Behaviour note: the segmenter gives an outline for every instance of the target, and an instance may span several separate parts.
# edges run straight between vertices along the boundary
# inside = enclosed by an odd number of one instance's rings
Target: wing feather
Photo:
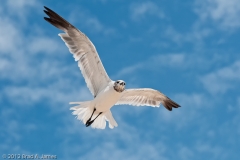
[[[59,35],[69,49],[70,53],[72,53],[75,60],[76,61],[78,61],[78,65],[84,78],[87,85],[94,97],[96,97],[101,90],[106,87],[111,80],[107,74],[103,66],[95,47],[88,37],[86,36],[79,30],[56,13],[50,9],[46,7],[44,7],[45,9],[44,11],[49,17],[50,18],[44,17],[44,19],[54,26],[65,32],[60,34]]]
[[[136,106],[146,106],[159,107],[160,103],[161,104],[167,109],[171,112],[172,108],[177,108],[181,106],[176,103],[169,98],[160,92],[156,90],[148,88],[143,88],[141,89],[129,89],[125,90],[122,96],[116,104],[117,105],[121,105],[126,104]]]

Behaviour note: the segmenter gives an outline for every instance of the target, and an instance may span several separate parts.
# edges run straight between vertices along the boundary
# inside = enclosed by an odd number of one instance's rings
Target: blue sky
[[[190,0],[180,1],[176,0],[144,1],[95,0],[91,1],[62,1],[58,0],[46,1],[9,0],[1,2],[0,11],[0,133],[0,154],[48,154],[57,155],[58,159],[110,159],[123,160],[155,159],[170,160],[174,159],[185,160],[191,159],[198,160],[206,159],[217,160],[235,160],[239,159],[240,137],[240,33],[240,0]],[[158,89],[183,107],[168,112],[163,106],[159,108],[124,106],[116,106],[111,109],[119,127],[112,129],[98,130],[86,127],[72,116],[68,102],[73,101],[83,101],[93,99],[87,87],[77,65],[67,48],[57,34],[61,32],[43,20],[44,15],[43,10],[44,5],[54,10],[73,24],[88,36],[94,44],[109,76],[114,80],[121,79],[125,80],[128,88],[141,87]]]

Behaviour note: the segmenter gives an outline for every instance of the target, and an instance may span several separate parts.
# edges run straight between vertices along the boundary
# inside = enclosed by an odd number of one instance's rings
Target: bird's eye
[[[119,82],[120,81],[115,82],[118,84]]]
[[[125,82],[122,84],[125,85]]]

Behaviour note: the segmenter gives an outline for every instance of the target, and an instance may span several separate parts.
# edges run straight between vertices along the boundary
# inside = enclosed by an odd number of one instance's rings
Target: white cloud
[[[3,54],[4,53],[11,51],[17,51],[17,48],[22,44],[21,39],[22,35],[19,32],[19,31],[16,26],[16,23],[9,18],[3,17],[1,13],[0,15],[0,28],[1,26],[0,35],[0,50]]]
[[[9,100],[12,105],[16,105],[16,107],[20,106],[33,107],[38,103],[44,100],[46,104],[47,103],[53,106],[52,108],[54,112],[59,111],[65,110],[66,108],[70,108],[69,104],[67,104],[71,101],[75,101],[90,100],[92,96],[91,95],[89,91],[85,87],[77,89],[71,89],[71,82],[67,81],[65,83],[61,83],[54,85],[53,83],[51,86],[41,87],[27,86],[21,87],[23,86],[5,87],[1,92],[2,96],[4,95]],[[61,106],[58,105],[61,104],[65,104]],[[54,109],[58,108],[58,110]]]
[[[8,0],[6,3],[8,7],[14,11],[19,12],[17,11],[21,11],[21,12],[25,10],[25,8],[28,8],[29,10],[29,7],[34,7],[39,3],[35,0],[28,1],[24,0],[17,0],[19,1],[12,0]],[[24,14],[26,14],[25,12]]]
[[[39,107],[39,103],[43,103],[49,106],[49,110],[54,114],[64,111],[69,110],[69,101],[79,101],[89,99],[92,97],[85,84],[77,65],[72,58],[72,65],[67,64],[65,60],[67,56],[72,57],[72,56],[56,34],[57,41],[47,35],[43,29],[37,31],[41,31],[35,34],[36,30],[29,29],[30,25],[22,25],[24,20],[28,18],[29,16],[28,12],[32,9],[32,2],[22,1],[17,1],[16,4],[8,4],[10,8],[20,12],[20,17],[14,15],[15,12],[9,14],[6,8],[2,9],[2,6],[8,5],[4,3],[0,5],[0,9],[5,13],[0,12],[0,35],[0,73],[1,71],[0,80],[3,83],[1,87],[0,94],[1,109],[0,116],[1,125],[0,126],[2,142],[1,140],[0,151],[7,152],[25,154],[31,153],[18,144],[22,144],[23,136],[35,130],[39,127],[35,123],[27,122],[23,120],[28,112],[28,109]],[[13,1],[7,1],[7,3],[13,3]],[[62,49],[64,46],[66,49]]]
[[[125,75],[128,75],[133,73],[138,69],[142,68],[142,65],[141,64],[138,64],[130,66],[124,68],[117,73],[117,75],[112,76],[115,77],[119,77],[119,78]]]
[[[40,36],[38,37],[30,38],[30,42],[25,44],[27,49],[28,53],[33,54],[35,54],[41,52],[43,54],[48,54],[50,56],[57,56],[60,51],[62,51],[65,46],[63,42],[62,44],[58,43],[61,41],[52,40],[54,39],[49,37],[44,36]],[[50,53],[52,54],[49,54]]]
[[[201,28],[197,25],[195,26],[193,26],[191,30],[189,32],[185,33],[181,33],[176,30],[172,27],[170,26],[166,29],[164,33],[166,38],[167,38],[174,42],[178,45],[180,46],[186,43],[192,43],[197,47],[204,45],[204,40],[205,38],[210,36],[212,33],[211,29],[205,28]]]
[[[1,135],[0,133],[1,140],[0,149],[2,152],[9,151],[17,153],[30,153],[22,148],[17,142],[21,141],[22,137],[23,139],[22,133],[24,132],[28,132],[28,133],[35,130],[37,128],[35,124],[30,122],[28,122],[22,123],[17,120],[19,111],[11,107],[5,107],[5,105],[3,105],[4,109],[1,110],[0,116],[1,126],[0,124]],[[9,118],[10,116],[11,118],[11,119]]]
[[[114,77],[118,77],[119,78],[127,75],[131,75],[131,78],[138,73],[140,73],[136,71],[145,70],[159,71],[167,69],[175,69],[179,70],[188,71],[188,73],[193,72],[200,71],[198,70],[207,71],[217,63],[221,62],[225,63],[228,58],[229,58],[229,54],[216,54],[214,53],[210,55],[209,54],[191,53],[169,53],[167,54],[157,54],[147,58],[146,60],[137,63],[133,63],[133,64],[124,68],[117,73]],[[196,74],[193,76],[201,76]]]
[[[239,18],[240,12],[240,0],[195,0],[193,8],[194,12],[199,16],[189,27],[188,31],[184,33],[179,31],[175,29],[175,27],[170,26],[166,28],[165,32],[165,37],[175,43],[179,46],[189,43],[194,45],[195,50],[203,50],[206,44],[206,39],[216,34],[219,30],[224,32],[231,33],[240,27],[240,22]],[[213,43],[224,43],[226,39],[224,36],[219,39],[215,41],[219,41]]]
[[[181,146],[179,150],[178,149],[178,153],[179,159],[184,160],[194,159],[194,152],[190,149],[185,146]]]
[[[136,75],[137,71],[140,70],[155,70],[155,69],[159,70],[159,68],[164,69],[161,67],[168,67],[177,68],[180,66],[181,66],[185,65],[186,55],[182,53],[174,53],[170,54],[161,54],[150,57],[146,60],[142,62],[134,64],[130,66],[128,66],[119,71],[114,77],[124,77],[122,76],[133,74],[130,78],[134,77],[133,75]]]
[[[31,1],[23,0],[16,0],[18,1],[13,0],[9,0],[4,3],[0,4],[5,8],[1,10],[4,11],[6,16],[6,12],[8,15],[8,16],[12,16],[21,20],[21,23],[17,25],[22,25],[26,23],[26,15],[30,13],[30,10],[34,10],[33,9],[38,7],[39,6],[43,6],[38,2],[40,1],[34,0],[29,0]],[[37,10],[33,11],[36,12],[40,12]]]
[[[207,153],[211,155],[212,159],[218,159],[223,158],[226,154],[226,153],[225,149],[219,146],[208,144],[210,143],[204,142],[200,142],[196,144],[195,148],[198,152],[203,153],[201,154]]]
[[[141,146],[140,144],[128,143],[132,145],[126,147],[129,150],[118,148],[115,143],[114,143],[108,142],[110,143],[106,143],[100,148],[98,147],[93,150],[83,157],[82,156],[78,158],[89,159],[95,159],[95,155],[98,155],[98,158],[101,159],[111,159],[120,160],[125,159],[134,160],[138,160],[143,158],[146,159],[157,159],[166,160],[169,158],[166,158],[163,154],[165,148],[161,145],[157,145],[153,146],[151,144],[147,143],[141,143]],[[107,151],[109,152],[103,152],[103,150]],[[131,147],[132,149],[128,148]]]
[[[130,122],[125,120],[122,116],[115,115],[115,117],[120,126],[114,129],[96,130],[89,129],[84,126],[80,121],[72,118],[66,117],[64,121],[65,125],[64,124],[65,130],[62,125],[56,133],[63,135],[67,140],[63,142],[62,146],[64,146],[64,157],[74,157],[75,159],[79,156],[80,159],[95,159],[97,154],[99,159],[114,159],[118,160],[123,159],[131,159],[135,160],[140,159],[143,157],[147,159],[162,159],[166,160],[167,159],[165,155],[167,151],[167,146],[158,139],[154,144],[150,142],[145,138],[141,137],[140,132],[137,128],[133,126]],[[87,136],[88,139],[92,139],[90,141],[83,139],[82,142],[84,146],[76,144],[77,145],[69,144],[69,133],[71,138],[75,136],[78,137]],[[98,143],[98,138],[101,137],[101,141],[102,142]],[[145,136],[148,137],[150,133],[146,132]],[[79,151],[82,151],[82,154],[79,154]],[[118,145],[120,141],[121,145]],[[122,144],[125,147],[121,147]],[[89,150],[88,148],[92,148]],[[101,145],[101,147],[98,146]]]
[[[214,103],[215,102],[211,101],[210,100],[205,94],[201,93],[188,93],[190,94],[184,93],[177,93],[179,94],[175,94],[172,99],[178,103],[178,104],[182,107],[178,109],[174,109],[172,112],[166,111],[159,112],[159,116],[160,121],[167,122],[165,123],[171,124],[175,126],[179,129],[181,128],[188,127],[193,124],[194,123],[192,123],[194,119],[198,119],[198,122],[195,122],[196,125],[196,123],[203,124],[203,120],[200,119],[201,115],[201,111],[210,109]]]
[[[164,14],[162,10],[157,6],[158,5],[152,2],[148,1],[146,2],[138,3],[134,3],[130,6],[131,18],[134,20],[140,20],[144,18],[148,15],[155,16],[159,18],[164,18]]]
[[[0,113],[2,137],[4,137],[0,146],[0,151],[11,151],[14,153],[29,153],[22,146],[18,145],[25,131],[34,131],[38,126],[30,122],[25,124],[20,118],[27,114],[19,114],[19,108],[26,110],[30,108],[23,108],[24,105],[33,106],[40,101],[45,101],[52,106],[51,108],[56,112],[68,109],[69,105],[63,105],[69,101],[87,100],[92,97],[85,84],[76,63],[66,64],[65,59],[67,55],[71,56],[67,49],[63,50],[57,46],[65,47],[63,42],[54,40],[43,32],[34,38],[29,36],[23,37],[23,30],[29,29],[20,27],[14,23],[22,23],[18,19],[13,21],[6,14],[5,17],[0,23],[0,28],[7,32],[12,32],[8,34],[3,34],[0,45],[0,62],[1,80],[7,80],[8,82],[0,91],[0,101],[8,99],[10,106],[4,106]],[[156,127],[146,131],[141,127],[138,128],[122,116],[123,109],[115,116],[120,126],[113,130],[107,129],[103,131],[88,129],[72,116],[67,113],[67,118],[62,116],[59,120],[64,124],[53,134],[58,136],[57,141],[63,137],[62,148],[57,148],[66,156],[62,159],[77,158],[84,159],[95,159],[97,154],[99,159],[177,159],[168,157],[177,155],[179,159],[193,159],[195,155],[205,154],[222,155],[228,151],[228,147],[223,149],[215,145],[204,143],[197,143],[194,149],[193,142],[189,142],[182,137],[182,134],[187,134],[190,128],[190,138],[194,134],[192,125],[196,125],[196,132],[200,131],[200,127],[208,125],[204,119],[207,118],[207,122],[216,120],[213,116],[207,117],[205,109],[211,105],[212,100],[201,93],[180,93],[173,96],[174,100],[183,106],[182,107],[169,113],[163,109],[158,111],[156,121],[158,120],[162,124],[149,122]],[[122,70],[119,74],[125,75],[130,74],[139,69],[143,69],[143,65],[147,66],[151,69],[162,66],[179,69],[184,68],[186,69],[198,67],[208,68],[220,58],[216,58],[192,55],[184,53],[171,54],[152,56],[144,62],[135,64]],[[239,120],[238,116],[228,121],[218,129],[208,127],[207,134],[213,137],[220,138],[229,135],[226,140],[230,145],[240,133]],[[226,69],[221,72],[220,77],[229,81],[233,81],[238,80],[237,75],[239,68],[238,60],[234,65],[229,66],[230,70]],[[184,145],[177,148],[172,144],[172,137],[165,133],[174,125],[172,132],[178,131],[175,138],[179,141],[183,141]],[[96,26],[96,31],[100,32],[104,30],[104,25],[93,20],[90,24]],[[134,112],[127,112],[133,116],[139,113]],[[28,46],[23,44],[27,41],[30,41]],[[166,126],[165,131],[158,128]],[[186,130],[179,130],[184,128],[189,128]],[[221,156],[216,156],[218,160]],[[207,130],[201,130],[202,133]],[[11,44],[7,44],[10,40]],[[136,111],[132,107],[132,111]],[[238,103],[240,106],[240,99]]]
[[[111,36],[116,34],[116,30],[114,28],[110,27],[107,26],[100,21],[99,18],[98,18],[89,11],[84,8],[82,8],[76,7],[78,8],[73,8],[71,13],[70,14],[69,18],[67,20],[73,24],[73,25],[81,30],[83,29],[87,29],[90,32],[99,34],[100,33],[104,35],[105,36]],[[80,26],[76,25],[79,24]]]
[[[235,61],[234,63],[229,66],[222,68],[221,68],[216,71],[203,76],[201,79],[201,81],[206,89],[207,90],[212,94],[222,94],[226,92],[231,89],[233,90],[237,90],[240,88],[236,88],[239,83],[240,79],[240,61]]]
[[[206,104],[208,104],[207,106],[209,107],[210,102],[206,102],[208,101],[204,94],[197,93],[187,94],[182,93],[184,94],[179,94],[175,95],[175,97],[179,102],[182,106],[195,107],[193,108],[198,109],[206,107]]]
[[[181,53],[177,54],[172,53],[174,54],[159,55],[153,56],[155,57],[150,57],[149,62],[149,64],[160,64],[162,66],[174,67],[178,67],[184,64],[185,63],[186,55]]]
[[[240,27],[239,14],[240,16],[240,1],[238,0],[196,0],[196,10],[195,8],[196,13],[200,16],[201,20],[204,21],[209,20],[219,24],[220,27],[224,29]]]
[[[22,23],[21,19],[15,18],[14,19],[8,14],[0,13],[0,35],[1,33],[0,40],[0,62],[1,80],[8,81],[9,85],[5,85],[1,90],[0,95],[11,102],[14,106],[23,105],[32,106],[41,100],[46,99],[52,104],[56,104],[63,103],[67,101],[80,101],[79,97],[88,99],[91,97],[89,92],[86,87],[77,64],[72,60],[72,65],[66,64],[65,60],[67,56],[72,57],[72,56],[68,51],[64,44],[56,34],[56,38],[59,38],[58,42],[54,39],[47,36],[43,30],[36,34],[35,31],[29,31],[28,35],[24,35],[24,31],[29,29],[27,25],[16,25]],[[11,7],[26,11],[22,13],[26,19],[28,16],[27,12],[35,5],[35,1],[31,2],[20,1],[13,5],[13,1],[7,1],[9,7]],[[73,80],[79,78],[79,81]],[[84,84],[84,88],[80,86]],[[79,87],[79,89],[75,87]]]

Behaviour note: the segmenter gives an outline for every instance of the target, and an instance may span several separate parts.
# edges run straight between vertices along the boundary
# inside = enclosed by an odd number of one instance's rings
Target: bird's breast
[[[116,103],[119,99],[121,97],[121,93],[117,92],[112,88],[114,87],[109,86],[107,87],[101,92],[100,92],[94,100],[95,107],[97,111],[102,112],[108,111],[112,106],[116,104]]]

